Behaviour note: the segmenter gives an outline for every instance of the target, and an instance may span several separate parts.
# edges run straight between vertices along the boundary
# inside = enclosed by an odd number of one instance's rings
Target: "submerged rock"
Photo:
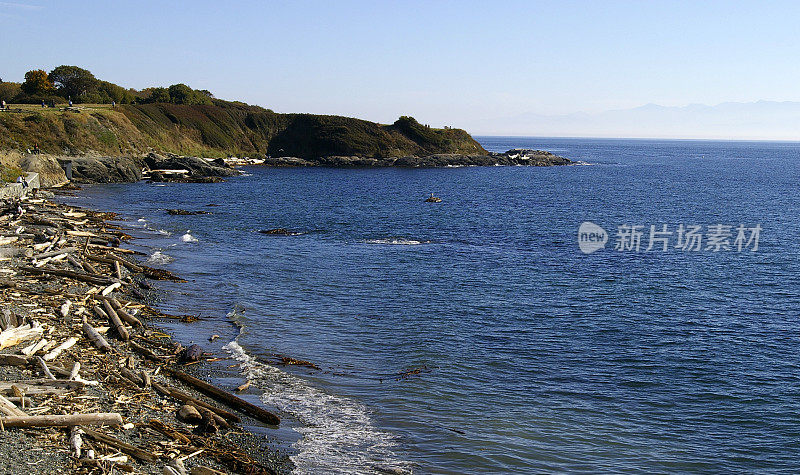
[[[262,230],[258,230],[259,233],[269,235],[277,235],[290,236],[299,235],[303,233],[293,231],[283,228],[274,228],[276,229]]]
[[[199,210],[201,211],[191,211],[180,209],[168,209],[166,210],[169,215],[197,215],[212,214],[210,213],[211,212]]]

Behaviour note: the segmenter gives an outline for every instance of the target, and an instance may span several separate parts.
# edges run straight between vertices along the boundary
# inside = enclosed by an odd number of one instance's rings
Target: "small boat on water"
[[[433,203],[437,203],[442,202],[442,199],[438,197],[434,196],[434,195],[432,192],[430,196],[424,200],[424,202]]]

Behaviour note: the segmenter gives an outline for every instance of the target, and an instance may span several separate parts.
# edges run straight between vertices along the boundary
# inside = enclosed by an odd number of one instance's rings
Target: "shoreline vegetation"
[[[216,360],[196,345],[185,348],[151,324],[161,319],[185,317],[164,314],[148,305],[153,280],[181,280],[167,271],[146,266],[136,261],[136,252],[118,247],[131,237],[109,222],[115,214],[91,211],[53,202],[53,193],[38,189],[38,197],[4,202],[0,210],[0,294],[4,303],[0,321],[0,427],[7,447],[35,447],[35,451],[10,452],[1,463],[9,474],[35,469],[47,473],[115,473],[122,472],[188,474],[239,473],[260,474],[289,472],[292,463],[253,432],[241,429],[241,424],[275,430],[281,422],[276,415],[233,394],[235,390],[216,387],[191,375],[206,361]]]
[[[22,83],[0,82],[0,97],[7,105],[0,113],[0,151],[49,155],[64,162],[72,159],[99,160],[126,168],[134,161],[138,166],[149,153],[178,157],[201,157],[205,159],[223,159],[233,164],[259,164],[277,166],[379,167],[418,167],[524,165],[544,166],[570,164],[569,160],[544,151],[533,150],[501,153],[488,152],[464,130],[451,127],[436,128],[420,123],[411,116],[403,116],[388,125],[342,116],[305,114],[285,114],[235,101],[218,100],[208,90],[195,90],[184,84],[138,90],[125,88],[96,78],[91,72],[76,66],[59,66],[49,73],[42,70],[30,70]],[[117,181],[133,181],[133,176]]]

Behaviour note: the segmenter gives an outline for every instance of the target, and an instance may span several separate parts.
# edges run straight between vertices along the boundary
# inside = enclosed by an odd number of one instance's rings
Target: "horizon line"
[[[502,135],[474,133],[468,132],[474,138],[480,137],[493,138],[513,138],[554,139],[580,139],[603,140],[629,140],[652,141],[693,141],[716,142],[764,142],[787,143],[800,143],[800,139],[746,139],[724,138],[692,138],[670,137],[619,137],[597,136],[574,136],[570,135],[556,136],[524,135],[511,134],[509,135]]]

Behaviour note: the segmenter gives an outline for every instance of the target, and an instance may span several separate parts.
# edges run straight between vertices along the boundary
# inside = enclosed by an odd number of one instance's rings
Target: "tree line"
[[[184,84],[175,84],[168,87],[153,87],[140,90],[124,88],[110,82],[97,79],[90,71],[77,66],[61,65],[48,72],[41,69],[31,70],[25,73],[23,82],[5,82],[0,78],[0,99],[8,103],[50,103],[62,104],[71,101],[75,103],[129,104],[136,103],[151,103],[162,102],[180,104],[212,104],[213,94],[206,90],[195,90]]]

